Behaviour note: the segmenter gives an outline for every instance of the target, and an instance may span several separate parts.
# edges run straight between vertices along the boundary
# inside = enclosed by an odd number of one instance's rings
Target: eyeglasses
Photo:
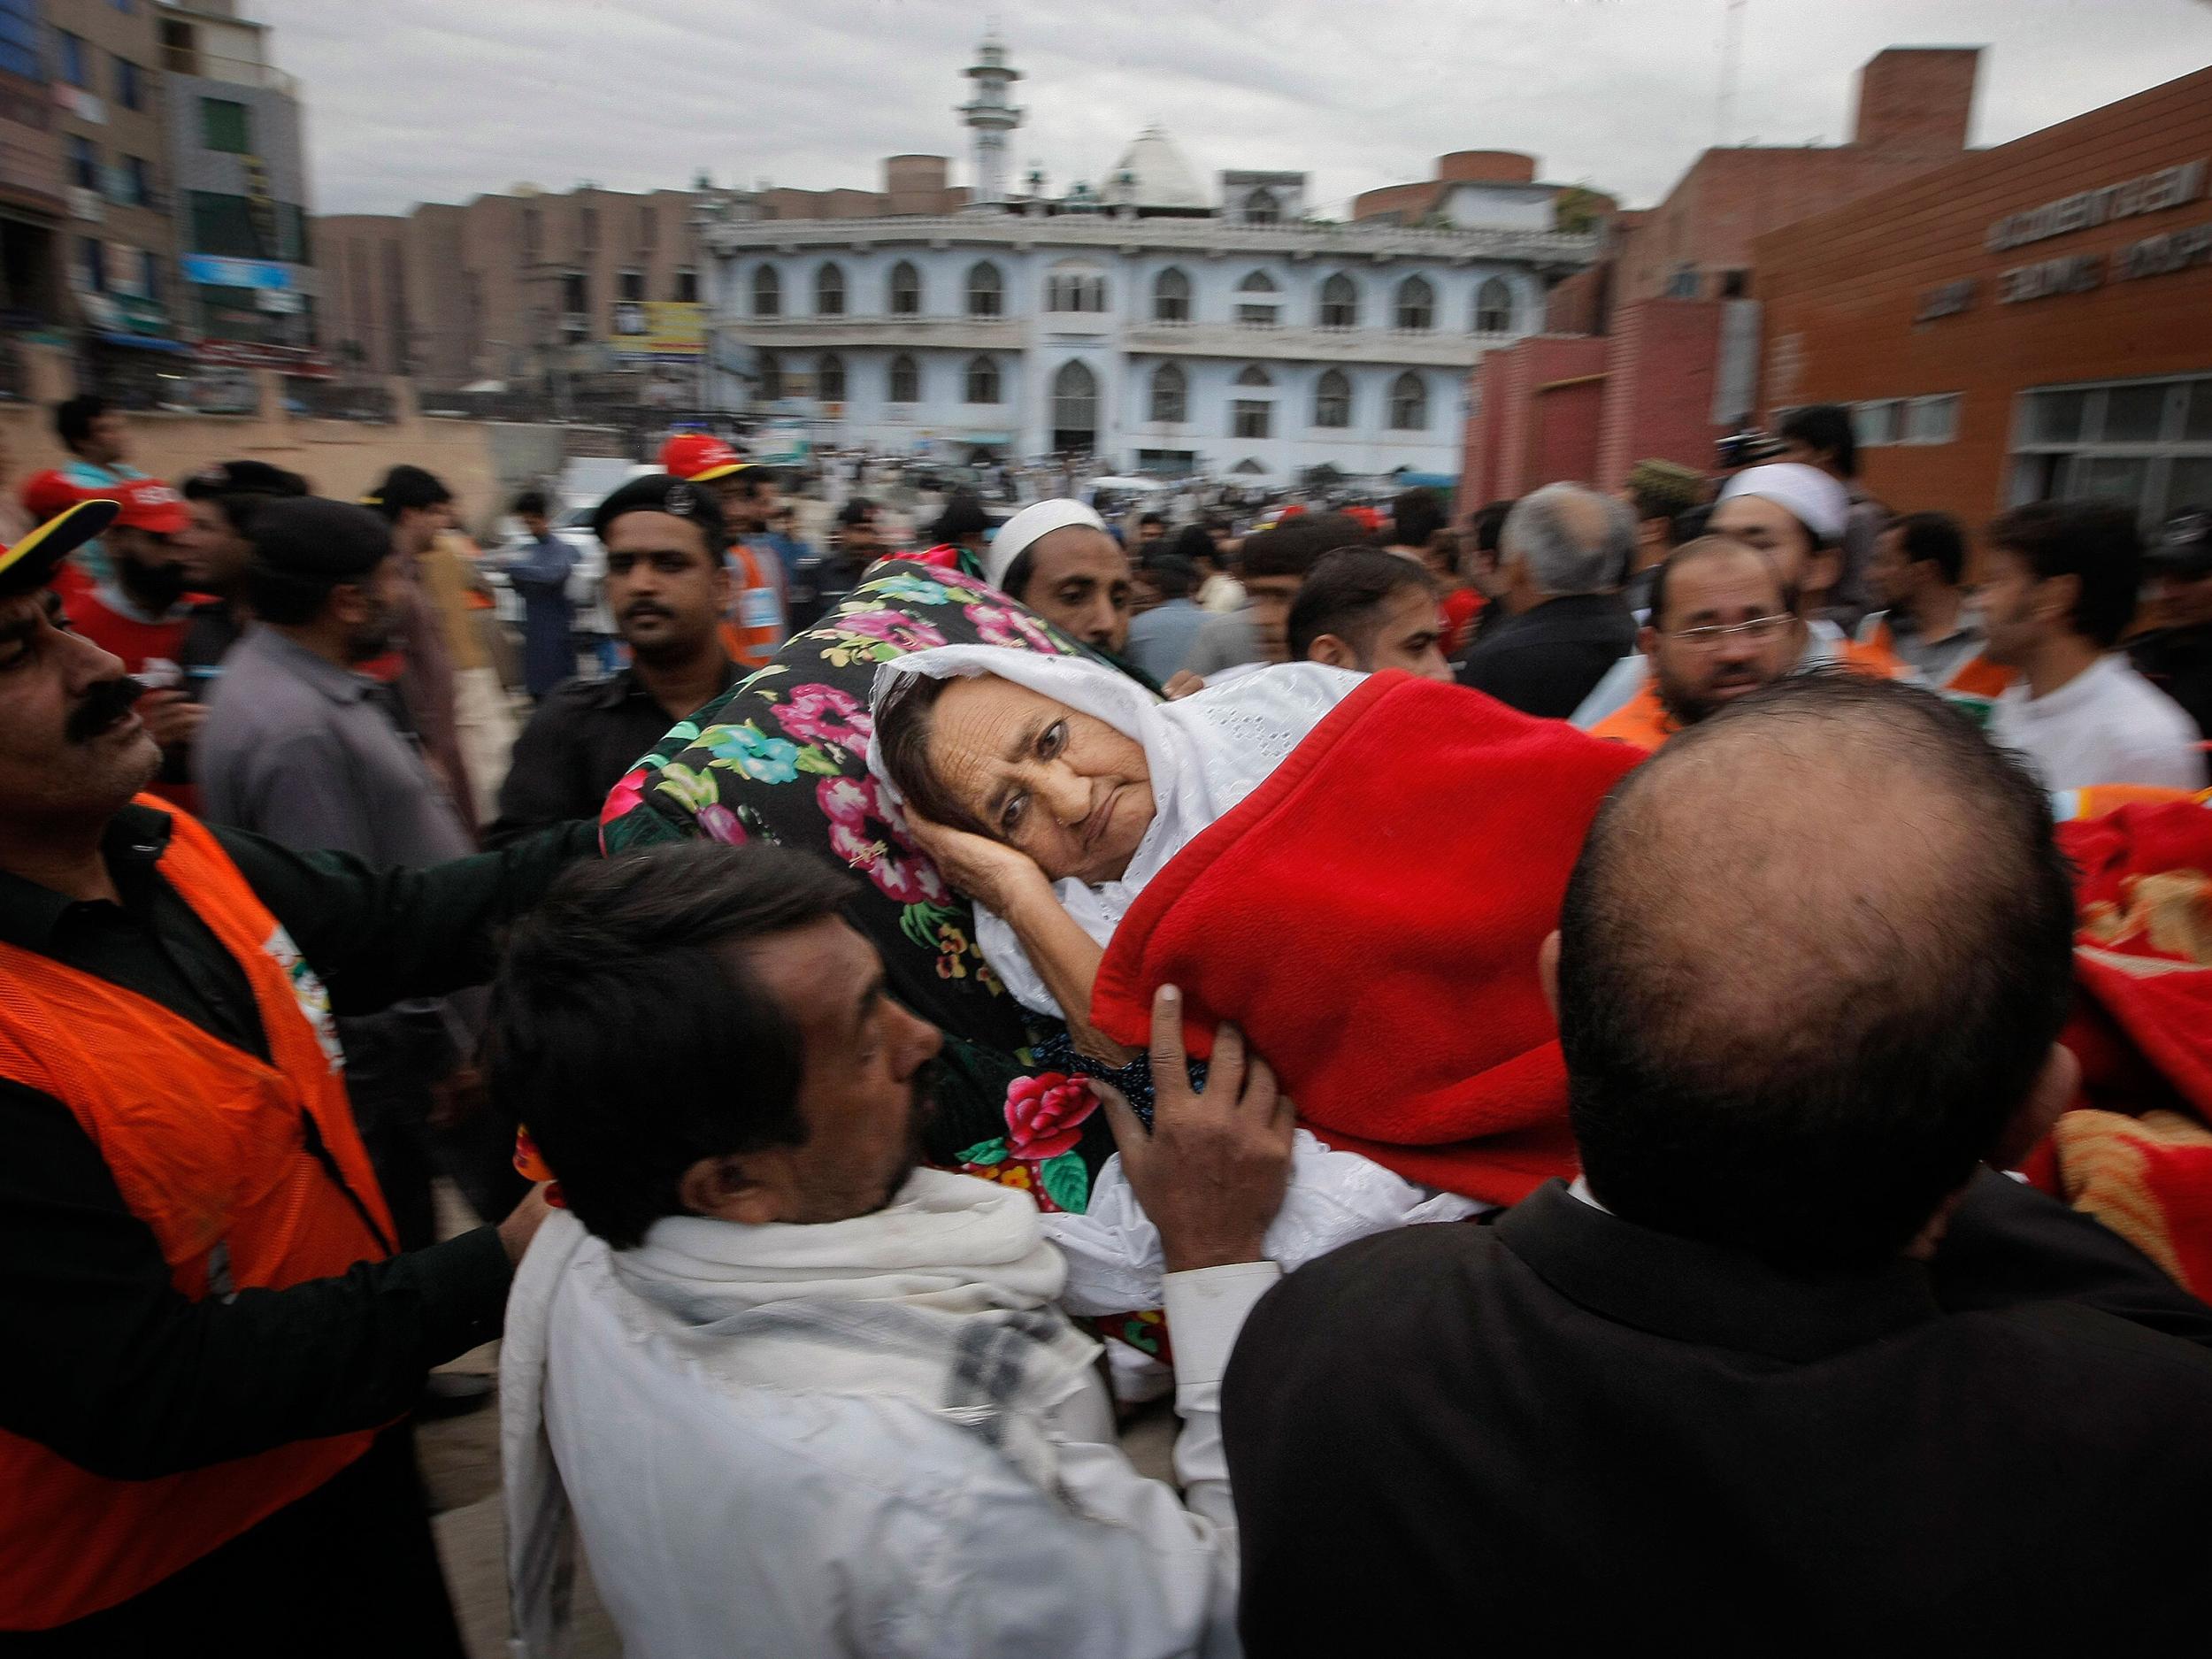
[[[1718,649],[1725,640],[1740,635],[1752,644],[1764,644],[1778,637],[1794,618],[1788,614],[1775,614],[1754,618],[1735,625],[1701,626],[1674,631],[1668,637],[1691,650],[1708,650]]]

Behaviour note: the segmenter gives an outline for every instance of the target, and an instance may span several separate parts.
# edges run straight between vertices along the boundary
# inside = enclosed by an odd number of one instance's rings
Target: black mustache
[[[127,676],[96,683],[88,690],[82,702],[68,716],[65,728],[65,740],[73,744],[85,743],[102,733],[129,712],[135,703],[149,689],[142,682]]]
[[[624,619],[630,619],[644,616],[671,617],[673,613],[665,607],[648,602],[642,602],[628,607],[623,613]]]

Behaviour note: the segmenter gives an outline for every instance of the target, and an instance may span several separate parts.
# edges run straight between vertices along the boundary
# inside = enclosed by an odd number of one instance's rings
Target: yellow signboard
[[[695,359],[703,354],[706,328],[706,307],[703,303],[673,301],[621,302],[615,307],[613,349],[622,356],[675,359]]]

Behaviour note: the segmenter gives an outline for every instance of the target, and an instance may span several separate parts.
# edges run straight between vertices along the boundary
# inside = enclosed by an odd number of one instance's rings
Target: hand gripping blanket
[[[1495,1203],[1513,1203],[1546,1179],[1575,1172],[1562,1057],[1538,978],[1538,950],[1555,923],[1567,878],[1601,800],[1643,752],[1518,713],[1477,692],[1386,672],[1348,695],[1248,798],[1198,836],[1144,888],[1115,932],[1094,986],[1093,1020],[1119,1042],[1141,1048],[1148,1041],[1150,995],[1164,982],[1183,989],[1190,1052],[1206,1054],[1217,1023],[1233,1021],[1276,1070],[1304,1125],[1329,1147],[1361,1153],[1411,1180]]]

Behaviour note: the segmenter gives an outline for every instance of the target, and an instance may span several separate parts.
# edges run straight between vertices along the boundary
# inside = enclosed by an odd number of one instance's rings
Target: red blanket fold
[[[2078,868],[2076,977],[2083,998],[2063,1037],[2084,1067],[2081,1109],[2067,1112],[2028,1169],[2032,1178],[2125,1235],[2199,1296],[2212,1295],[2212,810],[2193,803],[2126,806],[2099,818],[2060,825],[2059,841]]]
[[[1642,752],[1520,714],[1477,692],[1390,672],[1373,676],[1340,705],[1242,804],[1198,837],[1149,884],[1117,930],[1096,979],[1094,1021],[1123,1044],[1146,1044],[1153,989],[1172,982],[1186,993],[1187,1043],[1202,1056],[1218,1021],[1233,1020],[1276,1069],[1306,1125],[1327,1144],[1363,1154],[1415,1180],[1503,1204],[1577,1167],[1566,1117],[1564,1068],[1536,972],[1540,944],[1555,926],[1566,879],[1601,800]]]

